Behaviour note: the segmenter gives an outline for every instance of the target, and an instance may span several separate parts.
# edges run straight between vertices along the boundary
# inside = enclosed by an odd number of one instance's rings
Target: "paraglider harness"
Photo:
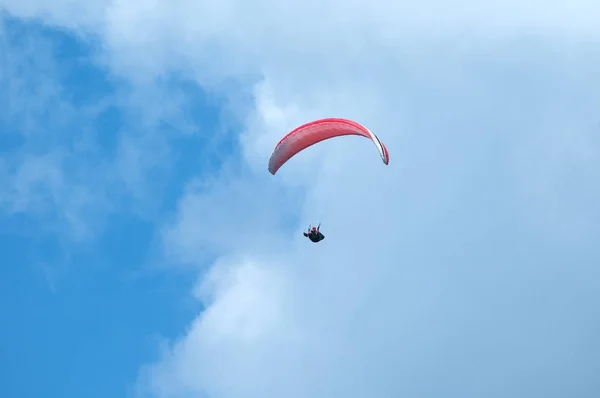
[[[303,234],[304,236],[309,238],[312,242],[317,243],[325,239],[325,236],[319,231],[321,223],[316,227],[312,227],[312,230],[309,224],[308,232],[304,232]]]

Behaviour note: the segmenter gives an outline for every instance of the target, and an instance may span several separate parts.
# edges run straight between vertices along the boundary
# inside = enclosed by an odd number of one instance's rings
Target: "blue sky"
[[[0,28],[0,248],[0,397],[79,397],[174,398],[435,397],[596,398],[600,393],[600,319],[597,305],[600,300],[600,116],[600,48],[597,44],[600,8],[576,0],[564,5],[493,1],[484,6],[464,0],[453,10],[434,0],[416,4],[326,1],[319,3],[226,0],[221,2],[91,0],[85,3],[3,1]],[[326,141],[288,162],[274,178],[267,171],[268,156],[279,137],[302,122],[328,116],[347,117],[368,125],[390,149],[390,165],[384,167],[370,142],[352,138]],[[322,220],[326,242],[308,245],[300,230]]]
[[[122,181],[96,180],[96,172],[116,157],[121,136],[140,134],[144,126],[136,126],[135,110],[113,103],[112,99],[128,89],[92,61],[97,52],[93,42],[87,43],[66,32],[5,16],[2,23],[2,42],[3,86],[14,85],[17,91],[2,89],[1,142],[4,171],[13,174],[26,167],[26,157],[61,151],[61,163],[56,164],[66,181],[94,193],[97,188],[109,203],[109,209],[82,209],[78,216],[92,219],[90,237],[71,236],[69,221],[62,212],[63,203],[53,203],[50,182],[39,180],[24,195],[39,195],[40,203],[13,210],[11,204],[29,198],[11,197],[10,186],[5,186],[6,211],[2,212],[1,266],[2,300],[0,395],[4,397],[86,397],[125,396],[129,384],[134,381],[140,364],[156,357],[156,336],[175,337],[200,307],[184,301],[178,293],[191,287],[187,275],[146,268],[154,241],[154,223],[174,208],[176,199],[189,177],[212,168],[218,157],[208,157],[202,150],[208,140],[199,138],[192,132],[185,136],[167,121],[155,125],[157,134],[169,135],[170,165],[158,167],[157,177],[146,189],[159,195],[143,204],[121,187]],[[171,89],[182,93],[186,102],[181,109],[190,125],[216,131],[219,120],[219,100],[210,98],[193,85],[174,77],[168,83]],[[235,150],[225,137],[211,144],[229,153]],[[152,215],[135,213],[132,209],[148,205]]]

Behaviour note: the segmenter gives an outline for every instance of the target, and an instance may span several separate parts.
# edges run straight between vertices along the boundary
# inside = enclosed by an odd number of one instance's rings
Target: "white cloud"
[[[599,48],[584,42],[598,36],[599,6],[591,3],[492,2],[478,7],[475,2],[437,3],[299,2],[142,3],[112,2],[96,23],[109,51],[108,62],[114,70],[142,85],[171,68],[190,74],[211,89],[227,78],[245,78],[260,72],[264,79],[255,86],[255,110],[248,117],[242,141],[248,170],[240,177],[228,170],[208,186],[191,185],[181,201],[174,221],[165,228],[165,247],[172,261],[205,265],[207,248],[220,258],[198,284],[207,307],[158,362],[146,368],[140,381],[140,391],[156,397],[304,397],[441,396],[596,397],[600,364],[590,353],[598,351],[593,303],[598,301],[597,263],[600,257],[593,238],[599,234],[598,131],[593,129],[600,103]],[[390,148],[391,163],[385,168],[368,141],[350,138],[320,145],[286,165],[276,177],[267,176],[266,163],[271,147],[286,130],[303,121],[332,114],[360,120],[376,132]],[[282,223],[291,211],[298,230],[310,222],[324,221],[325,242],[314,246]],[[27,16],[51,10],[45,8],[28,8]],[[53,20],[67,19],[63,10]]]
[[[600,194],[594,187],[599,158],[591,140],[596,133],[585,126],[595,124],[593,109],[600,104],[596,89],[599,82],[590,69],[598,65],[596,49],[572,48],[540,39],[522,43],[482,40],[430,43],[419,49],[415,44],[388,49],[362,60],[333,51],[335,57],[302,62],[283,51],[281,64],[268,59],[264,82],[257,87],[257,106],[244,137],[246,156],[255,173],[266,173],[266,160],[276,139],[299,122],[327,115],[343,115],[362,121],[379,134],[391,150],[391,165],[385,168],[368,142],[350,139],[321,145],[285,166],[280,175],[247,192],[282,183],[305,189],[306,202],[297,210],[303,223],[324,220],[325,243],[313,246],[298,235],[289,242],[271,244],[271,261],[263,260],[263,245],[244,245],[237,242],[239,229],[257,222],[236,190],[228,191],[233,203],[201,195],[179,208],[183,225],[216,225],[207,213],[232,213],[224,229],[233,243],[225,253],[246,253],[245,259],[213,267],[234,269],[245,277],[230,280],[227,289],[215,288],[207,307],[164,359],[145,373],[146,384],[157,397],[208,397],[453,396],[562,396],[567,395],[594,396],[599,387],[592,374],[599,366],[586,353],[595,348],[589,300],[597,295],[592,268],[599,258],[593,242],[598,233],[596,203]],[[215,243],[192,227],[176,239],[179,254]],[[574,184],[569,190],[556,189],[564,177]],[[261,337],[248,343],[247,334],[256,335],[258,322]],[[255,280],[268,276],[270,290]],[[256,323],[245,323],[250,310]],[[285,209],[268,205],[272,214]],[[202,207],[202,216],[188,210]],[[370,236],[359,233],[360,228],[372,231]]]
[[[245,225],[256,225],[256,211],[235,186],[224,184],[217,197],[211,192],[187,198],[181,202],[179,231],[185,231],[169,242],[182,257],[216,244],[201,228],[222,222],[229,246],[218,246],[235,259],[214,265],[213,271],[237,275],[223,288],[219,279],[207,301],[208,308],[160,362],[146,371],[143,381],[157,397],[199,397],[330,396],[562,396],[576,393],[591,398],[599,388],[591,370],[599,367],[586,353],[595,348],[592,331],[598,325],[589,319],[598,288],[593,269],[599,258],[593,239],[598,234],[596,202],[600,197],[595,185],[599,159],[594,137],[592,109],[600,104],[596,89],[599,81],[585,65],[594,53],[572,51],[573,59],[563,58],[560,46],[549,52],[535,43],[512,49],[500,46],[438,56],[426,48],[408,67],[397,61],[378,71],[377,78],[357,76],[343,85],[334,80],[304,91],[299,80],[292,91],[288,79],[269,78],[257,88],[257,112],[251,117],[245,139],[249,164],[257,174],[264,173],[271,146],[288,128],[322,113],[355,117],[377,131],[390,149],[392,162],[385,168],[369,142],[356,139],[327,143],[291,161],[279,175],[243,191],[249,196],[280,183],[304,189],[305,205],[264,206],[273,214],[296,207],[302,220],[294,238],[270,243],[270,259],[264,260],[264,243],[246,244]],[[324,220],[325,243],[313,246],[298,234],[303,223]],[[558,188],[565,179],[572,184],[568,191]],[[580,76],[573,78],[569,71],[579,65]],[[541,68],[556,61],[561,68]],[[245,322],[250,311],[255,322]],[[248,342],[247,335],[260,336]]]

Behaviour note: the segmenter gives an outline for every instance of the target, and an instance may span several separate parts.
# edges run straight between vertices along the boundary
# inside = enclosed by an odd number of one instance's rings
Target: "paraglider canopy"
[[[269,160],[269,172],[274,175],[288,160],[303,150],[319,142],[332,138],[341,136],[352,135],[362,136],[371,140],[376,146],[385,165],[389,164],[389,157],[388,150],[375,134],[365,127],[358,123],[350,120],[339,118],[327,118],[310,122],[298,127],[289,133],[280,140],[274,149]]]

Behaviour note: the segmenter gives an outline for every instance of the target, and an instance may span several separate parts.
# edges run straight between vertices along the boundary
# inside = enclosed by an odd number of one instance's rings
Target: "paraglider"
[[[268,168],[269,172],[273,175],[289,160],[298,153],[309,147],[322,141],[337,137],[354,135],[364,137],[372,141],[376,147],[384,164],[388,166],[389,160],[389,154],[387,149],[377,136],[367,128],[356,122],[347,119],[339,118],[327,118],[316,120],[302,125],[293,130],[282,138],[275,147],[269,159]],[[320,231],[320,223],[318,227],[309,227],[308,231],[302,234],[309,239],[316,244],[326,238]]]
[[[309,225],[308,232],[303,233],[304,236],[309,238],[313,243],[317,243],[325,239],[325,237],[320,231],[320,223],[318,227],[314,227],[313,225],[312,230],[310,226]]]

